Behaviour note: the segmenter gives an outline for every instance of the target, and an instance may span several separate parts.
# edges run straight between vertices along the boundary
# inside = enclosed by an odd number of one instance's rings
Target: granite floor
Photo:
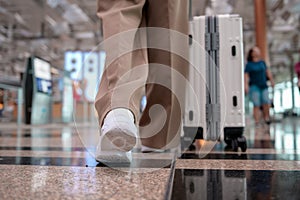
[[[137,151],[133,152],[134,162],[130,164],[113,164],[108,166],[95,161],[94,156],[95,147],[98,139],[98,127],[92,124],[72,125],[74,124],[65,125],[61,124],[41,126],[21,126],[0,124],[0,199],[181,199],[222,199],[226,200],[247,199],[279,199],[300,200],[300,118],[285,118],[279,123],[274,123],[269,126],[264,125],[256,127],[249,120],[245,132],[248,148],[246,152],[234,152],[226,150],[226,145],[222,142],[217,143],[212,151],[203,155],[202,148],[204,141],[200,140],[196,141],[196,149],[182,153],[170,152],[159,154],[142,154]]]

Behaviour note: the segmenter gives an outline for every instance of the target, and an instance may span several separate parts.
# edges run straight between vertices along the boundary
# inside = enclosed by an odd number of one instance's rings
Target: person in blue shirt
[[[252,101],[254,106],[253,111],[253,115],[256,125],[258,125],[260,121],[260,112],[261,106],[263,113],[263,117],[266,123],[270,125],[270,114],[269,116],[270,102],[267,81],[270,81],[272,87],[274,87],[274,82],[273,77],[269,69],[267,68],[266,63],[262,60],[261,55],[260,49],[258,47],[254,47],[249,50],[247,60],[248,61],[246,65],[245,72],[245,93],[247,94],[249,93],[250,100]]]

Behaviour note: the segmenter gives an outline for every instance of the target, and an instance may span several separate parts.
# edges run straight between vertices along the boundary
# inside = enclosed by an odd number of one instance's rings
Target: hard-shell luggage
[[[243,152],[247,150],[246,140],[243,134],[245,123],[244,98],[244,66],[242,24],[242,19],[237,15],[219,15],[215,16],[206,16],[194,17],[190,24],[190,62],[188,82],[186,90],[186,101],[183,127],[184,133],[182,139],[183,145],[190,143],[195,139],[204,139],[208,141],[214,141],[223,140],[236,152],[240,146]]]

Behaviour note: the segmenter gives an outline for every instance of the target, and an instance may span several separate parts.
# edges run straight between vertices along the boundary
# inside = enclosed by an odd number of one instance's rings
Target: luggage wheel
[[[227,139],[225,139],[225,142],[228,146],[226,148],[228,151],[229,149],[235,152],[237,152],[239,147],[240,147],[242,152],[244,152],[248,149],[247,148],[246,138],[243,136],[240,137]]]

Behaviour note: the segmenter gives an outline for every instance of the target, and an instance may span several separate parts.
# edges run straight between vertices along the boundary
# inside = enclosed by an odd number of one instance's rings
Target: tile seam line
[[[241,169],[225,168],[213,168],[215,167],[211,168],[190,168],[178,167],[180,168],[175,168],[177,171],[177,169],[182,170],[182,169],[185,170],[219,170],[236,171],[286,171],[288,172],[293,171],[300,172],[300,168],[298,169],[247,169],[239,168]]]
[[[165,193],[164,200],[171,200],[172,196],[173,186],[175,174],[176,166],[176,154],[175,154],[173,159],[174,159],[171,166],[169,178],[168,180],[169,180],[167,184],[166,192]]]

